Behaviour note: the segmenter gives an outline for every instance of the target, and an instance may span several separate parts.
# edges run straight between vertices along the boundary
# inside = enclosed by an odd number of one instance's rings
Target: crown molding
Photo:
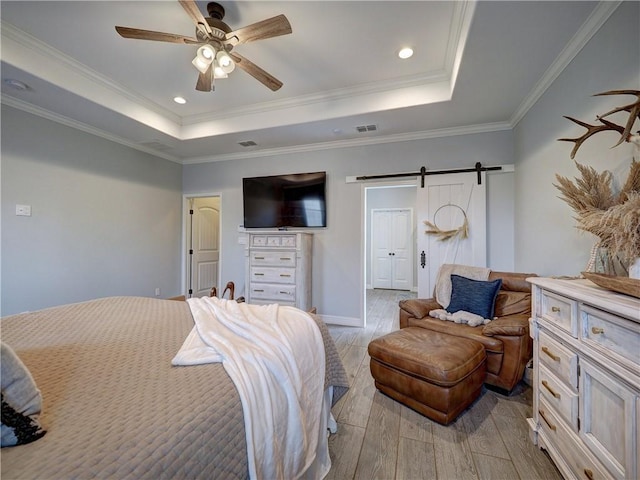
[[[43,56],[70,71],[83,77],[101,88],[105,88],[114,94],[138,105],[144,109],[150,110],[176,124],[180,124],[181,120],[179,116],[144,97],[134,93],[122,85],[108,78],[71,57],[12,25],[4,20],[0,20],[0,32],[3,39],[15,42],[22,47],[31,51],[34,56]],[[3,50],[8,46],[4,44]],[[7,54],[5,49],[3,57]]]
[[[173,162],[185,165],[254,158],[342,148],[347,148],[392,143],[396,143],[434,138],[477,134],[508,130],[512,129],[511,123],[505,122],[500,122],[448,128],[398,134],[335,141],[260,150],[182,159],[169,154],[152,149],[109,133],[102,130],[7,95],[2,93],[0,100],[2,104],[90,134]]]
[[[601,1],[551,65],[537,83],[529,94],[515,111],[510,120],[510,124],[515,127],[542,96],[562,72],[577,55],[620,5],[623,1]]]
[[[260,104],[224,110],[219,112],[198,114],[182,117],[182,126],[195,125],[206,122],[250,115],[259,115],[267,113],[272,116],[274,111],[290,109],[296,107],[303,107],[321,103],[331,102],[354,98],[372,94],[379,94],[407,88],[422,87],[443,82],[448,82],[450,77],[442,71],[406,77],[402,79],[384,82],[374,82],[363,84],[357,86],[331,90],[319,93],[260,103]]]
[[[459,69],[474,15],[477,3],[476,0],[460,2],[454,3],[454,13],[450,30],[450,35],[446,53],[444,70],[448,73],[452,93],[455,86]]]
[[[37,116],[84,132],[158,157],[177,163],[181,163],[179,158],[166,153],[151,149],[113,134],[67,117],[4,94],[0,95],[0,103]]]
[[[424,131],[363,138],[350,139],[294,146],[251,151],[191,158],[184,159],[182,163],[186,165],[253,158],[309,152],[341,148],[348,148],[381,144],[405,142],[418,140],[485,133],[507,130],[511,130],[511,125],[507,122],[492,123],[439,129]]]

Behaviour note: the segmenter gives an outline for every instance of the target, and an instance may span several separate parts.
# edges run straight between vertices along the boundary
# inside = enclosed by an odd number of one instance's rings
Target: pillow
[[[1,386],[1,408],[0,443],[2,447],[29,443],[43,436],[46,432],[40,426],[39,417],[42,407],[42,397],[28,369],[11,348],[5,342],[0,342]]]
[[[447,309],[448,313],[454,313],[461,310],[473,313],[487,319],[493,319],[496,298],[502,284],[502,279],[498,279],[491,281],[483,281],[470,279],[459,275],[452,274],[451,277],[452,288],[451,299]]]

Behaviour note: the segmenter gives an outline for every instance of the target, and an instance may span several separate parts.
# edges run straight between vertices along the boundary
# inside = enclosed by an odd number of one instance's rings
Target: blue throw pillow
[[[452,290],[450,303],[446,310],[450,313],[454,313],[458,311],[467,311],[481,316],[486,319],[492,319],[494,314],[495,301],[502,284],[502,279],[498,279],[491,281],[483,281],[470,279],[459,275],[452,274],[451,277]]]

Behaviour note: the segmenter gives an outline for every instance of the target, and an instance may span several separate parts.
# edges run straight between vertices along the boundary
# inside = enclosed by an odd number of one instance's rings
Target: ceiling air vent
[[[377,125],[373,124],[371,125],[365,125],[357,126],[355,127],[358,133],[364,133],[373,131],[377,131]]]
[[[244,141],[238,142],[238,144],[244,147],[256,146],[258,144],[255,142],[250,140],[248,141]]]

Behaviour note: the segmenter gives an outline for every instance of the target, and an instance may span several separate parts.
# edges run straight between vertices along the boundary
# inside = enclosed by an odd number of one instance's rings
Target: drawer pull
[[[561,311],[560,307],[554,306],[552,306],[551,311],[556,313]]]
[[[539,413],[541,417],[547,425],[552,431],[556,431],[556,426],[551,423],[550,422],[546,417],[543,411],[539,409]]]
[[[264,292],[264,290],[262,289],[254,289],[254,292]]]
[[[284,261],[288,261],[291,260],[291,257],[280,257],[280,260]]]
[[[544,346],[541,348],[542,352],[543,352],[549,356],[552,360],[560,362],[558,361],[562,360],[557,356],[550,352],[550,350],[545,346]]]
[[[265,258],[266,257],[260,256],[260,257],[258,256],[253,257],[257,260],[264,260]]]
[[[594,478],[592,470],[585,468],[584,471],[585,476],[590,480],[593,480]]]
[[[561,395],[553,390],[549,385],[547,381],[546,380],[542,380],[542,384],[555,398],[560,399],[561,397]]]
[[[290,295],[291,293],[287,291],[281,291],[278,293],[283,294]]]
[[[280,274],[280,277],[291,277],[291,275],[289,274]]]
[[[264,276],[264,273],[254,273],[254,276]]]
[[[604,329],[602,328],[596,327],[592,327],[591,329],[592,333],[597,335],[598,334],[604,334]]]

